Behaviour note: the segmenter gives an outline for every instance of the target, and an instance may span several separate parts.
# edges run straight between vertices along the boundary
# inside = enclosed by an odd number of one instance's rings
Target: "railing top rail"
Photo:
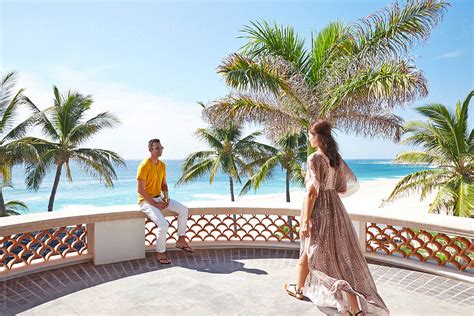
[[[397,213],[384,214],[383,209],[376,212],[349,212],[351,219],[357,221],[362,221],[396,226],[400,226],[428,230],[450,234],[454,234],[472,238],[474,238],[474,219],[437,214],[419,214]]]
[[[104,207],[93,209],[80,209],[69,211],[65,211],[37,213],[0,218],[0,237],[25,232],[83,223],[89,223],[146,217],[135,204],[128,206],[120,206]],[[474,219],[456,217],[452,216],[428,214],[406,214],[398,213],[384,214],[383,209],[376,212],[349,212],[352,220],[378,223],[383,224],[416,228],[461,235],[474,238]],[[242,205],[236,203],[232,205],[202,205],[195,207],[190,207],[190,215],[246,214],[256,214],[290,216],[296,216],[300,215],[300,209],[291,206],[277,205],[280,207],[269,207]],[[173,215],[170,211],[167,215]]]

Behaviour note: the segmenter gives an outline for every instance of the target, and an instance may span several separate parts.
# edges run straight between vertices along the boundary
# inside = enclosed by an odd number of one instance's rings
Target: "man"
[[[171,261],[166,252],[166,236],[169,225],[162,212],[168,210],[177,213],[178,217],[178,240],[176,244],[177,248],[190,252],[195,252],[187,243],[185,237],[187,229],[187,223],[188,211],[187,207],[172,199],[169,199],[165,164],[159,159],[164,148],[161,144],[159,139],[153,139],[148,142],[148,148],[150,152],[150,157],[142,161],[139,166],[137,172],[138,190],[138,202],[142,210],[147,216],[151,220],[157,225],[157,235],[156,248],[158,261],[162,264],[170,264]]]

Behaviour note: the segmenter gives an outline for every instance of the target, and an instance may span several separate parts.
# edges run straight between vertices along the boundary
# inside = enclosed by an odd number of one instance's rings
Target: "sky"
[[[52,105],[53,88],[54,84],[65,94],[69,89],[92,95],[95,102],[89,116],[105,111],[113,112],[122,122],[117,128],[103,131],[83,146],[114,150],[126,159],[140,159],[148,156],[147,141],[152,138],[160,138],[165,148],[163,159],[181,159],[192,152],[207,148],[194,137],[195,129],[207,126],[201,119],[201,108],[196,101],[208,102],[224,96],[229,92],[216,68],[224,58],[236,51],[245,43],[240,30],[251,21],[265,20],[291,26],[309,43],[311,32],[320,30],[331,21],[353,22],[389,5],[392,1],[372,0],[258,1],[17,1],[0,0],[0,72],[16,71],[18,75],[18,88],[26,88],[25,94],[42,109]],[[443,20],[434,30],[429,40],[417,45],[413,52],[417,67],[423,70],[428,81],[429,95],[395,112],[406,120],[421,118],[413,111],[414,107],[434,102],[442,103],[453,109],[457,100],[463,100],[474,87],[474,0],[453,0]],[[399,152],[410,148],[388,140],[364,138],[338,132],[337,137],[343,157],[350,159],[392,159]],[[474,110],[470,107],[470,129],[474,124]],[[249,132],[257,127],[248,127],[245,132]]]

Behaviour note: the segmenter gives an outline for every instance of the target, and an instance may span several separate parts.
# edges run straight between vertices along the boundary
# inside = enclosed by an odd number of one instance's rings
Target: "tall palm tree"
[[[469,103],[474,94],[472,90],[463,103],[457,101],[455,113],[451,113],[443,104],[434,104],[418,107],[417,111],[425,117],[428,121],[411,121],[406,124],[405,131],[411,135],[405,139],[404,143],[423,147],[424,151],[417,151],[403,152],[397,155],[394,161],[412,164],[429,164],[437,167],[420,171],[410,174],[399,181],[387,200],[389,202],[403,195],[417,191],[421,191],[421,200],[434,190],[438,192],[429,208],[429,212],[439,213],[443,211],[456,216],[472,217],[474,208],[474,129],[468,130],[468,113]]]
[[[271,178],[277,167],[281,167],[285,172],[286,202],[290,202],[290,183],[293,182],[301,186],[304,184],[304,171],[301,164],[305,163],[307,155],[307,139],[306,134],[302,133],[298,135],[287,134],[276,142],[276,147],[272,147],[269,151],[269,155],[248,165],[247,168],[253,169],[254,167],[258,166],[257,170],[249,180],[244,185],[241,191],[240,195],[247,193],[252,187],[256,190],[267,180]]]
[[[242,130],[240,126],[229,122],[226,128],[199,128],[196,132],[197,138],[209,144],[210,150],[196,152],[189,155],[185,160],[182,166],[182,177],[178,180],[177,185],[183,184],[199,178],[208,173],[210,176],[209,180],[212,185],[217,171],[221,170],[229,176],[229,188],[231,201],[235,201],[234,190],[234,179],[241,184],[241,177],[245,170],[245,166],[252,162],[261,159],[266,153],[270,147],[255,140],[256,137],[262,134],[260,131],[254,132],[242,138]]]
[[[36,123],[41,127],[43,132],[50,140],[30,137],[26,140],[38,150],[40,162],[28,163],[26,170],[27,175],[26,182],[28,188],[38,190],[48,170],[54,166],[56,170],[48,206],[48,212],[52,212],[55,197],[63,167],[65,168],[67,180],[72,181],[72,177],[70,169],[70,160],[75,161],[82,170],[104,183],[106,187],[113,187],[113,180],[117,178],[114,166],[125,166],[124,160],[116,153],[110,150],[90,148],[79,148],[80,145],[91,138],[104,128],[110,128],[119,123],[118,119],[108,112],[101,113],[87,120],[84,117],[87,111],[92,107],[93,101],[90,95],[85,96],[77,92],[70,91],[65,95],[61,95],[57,87],[54,87],[54,105],[42,112],[27,98],[28,103],[35,112]]]
[[[239,123],[248,121],[264,124],[271,139],[277,139],[287,133],[297,133],[305,131],[314,118],[327,118],[338,128],[367,136],[381,136],[399,140],[403,120],[392,112],[395,107],[406,104],[427,94],[426,79],[413,63],[410,51],[417,42],[428,39],[433,28],[439,23],[448,5],[444,0],[409,0],[402,9],[396,3],[355,23],[348,25],[339,22],[331,23],[319,32],[313,32],[309,49],[302,38],[291,27],[263,22],[252,22],[242,30],[243,36],[247,41],[238,53],[231,54],[218,68],[218,73],[222,74],[228,86],[233,90],[228,96],[210,103],[204,110],[203,116],[213,124],[221,125],[233,118]]]
[[[24,162],[28,159],[35,159],[36,156],[33,148],[21,142],[22,138],[25,134],[32,121],[28,119],[15,126],[15,119],[19,108],[24,102],[23,89],[14,91],[16,80],[16,73],[10,72],[0,78],[0,216],[15,215],[14,208],[18,206],[21,209],[20,205],[24,205],[24,203],[19,201],[13,201],[6,203],[3,196],[3,188],[11,185],[11,168],[16,164],[20,164]]]

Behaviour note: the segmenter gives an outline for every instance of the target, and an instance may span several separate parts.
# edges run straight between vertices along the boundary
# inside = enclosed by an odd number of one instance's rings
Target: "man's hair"
[[[148,143],[148,148],[151,148],[152,147],[154,143],[160,143],[160,140],[158,139],[151,139]]]

